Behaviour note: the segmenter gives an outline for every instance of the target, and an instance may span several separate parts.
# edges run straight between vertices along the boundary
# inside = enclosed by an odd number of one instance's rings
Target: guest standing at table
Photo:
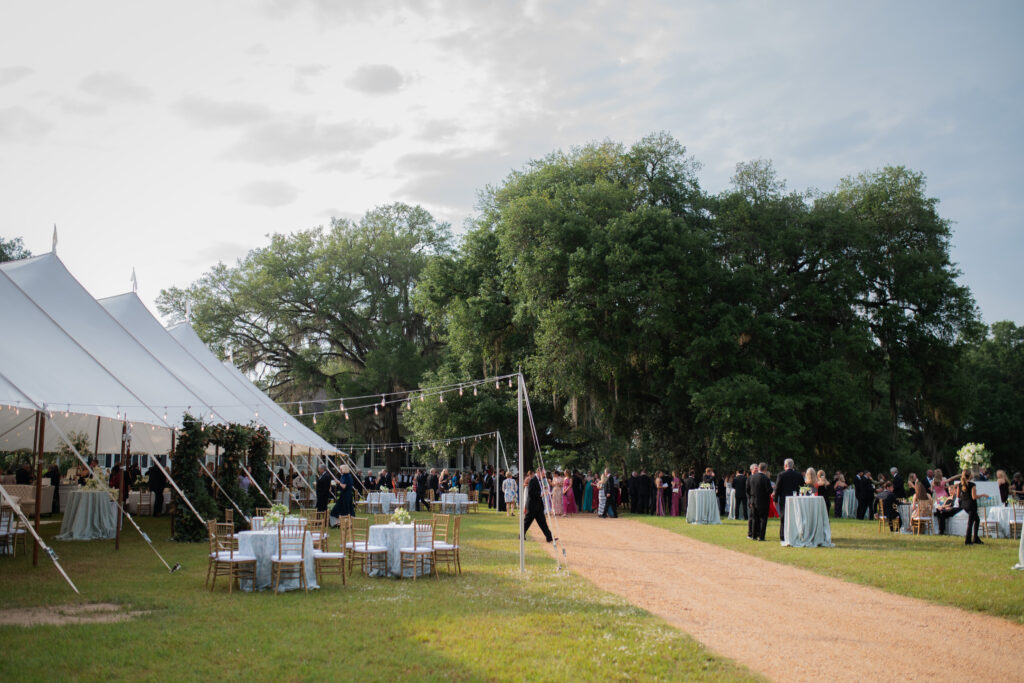
[[[826,516],[830,513],[831,509],[832,496],[831,495],[831,486],[824,470],[818,470],[816,474],[816,482],[815,489],[817,495],[824,498],[826,505]]]
[[[149,489],[153,494],[153,516],[160,516],[162,513],[164,498],[164,492],[167,483],[165,475],[155,463],[155,455],[154,457],[154,463],[147,471]]]
[[[319,512],[326,512],[330,501],[330,493],[332,481],[332,477],[327,471],[325,465],[321,463],[317,466],[316,493],[316,510]]]
[[[748,503],[750,508],[750,520],[748,526],[749,534],[748,539],[760,541],[765,541],[767,522],[770,510],[771,496],[771,483],[767,473],[767,463],[760,463],[755,472],[752,464],[752,474],[748,477],[746,482]]]
[[[341,477],[339,481],[339,494],[336,502],[330,513],[331,517],[337,518],[345,516],[354,517],[354,512],[353,497],[355,481],[348,466],[344,464],[340,467],[341,473]]]
[[[1009,496],[1009,481],[1006,472],[1003,470],[997,470],[996,475],[996,480],[998,484],[998,488],[1001,501],[1002,504],[1006,504]]]
[[[1010,485],[1010,492],[1013,496],[1015,500],[1024,501],[1024,475],[1020,472],[1015,472]]]
[[[844,475],[840,472],[836,472],[833,482],[833,488],[835,499],[835,517],[840,519],[843,515],[843,502],[844,494],[847,488]]]
[[[987,494],[978,494],[976,486],[969,469],[963,469],[959,487],[959,497],[961,506],[968,514],[968,520],[965,535],[965,545],[978,544],[983,544],[979,537],[980,518],[978,512],[978,500],[982,498],[988,498]]]
[[[50,478],[50,483],[54,488],[54,492],[51,509],[52,513],[60,513],[60,502],[59,497],[61,473],[59,467],[56,463],[53,463],[45,474],[45,476]]]
[[[672,471],[671,490],[672,494],[671,503],[671,516],[680,516],[680,508],[682,481],[677,471]]]
[[[775,501],[780,520],[780,541],[785,541],[785,514],[786,498],[792,495],[796,495],[803,484],[803,478],[794,468],[794,460],[788,457],[784,462],[784,469],[777,478],[773,497]]]
[[[549,544],[554,540],[545,518],[545,509],[540,478],[544,476],[543,469],[539,469],[535,475],[529,477],[527,487],[526,513],[524,519],[524,534],[535,520]]]

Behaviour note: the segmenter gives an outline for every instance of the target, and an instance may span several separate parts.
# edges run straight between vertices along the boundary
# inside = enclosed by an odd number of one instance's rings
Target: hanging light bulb
[[[300,416],[304,414],[302,402],[299,402],[299,414]]]
[[[439,393],[439,401],[440,403],[444,403],[444,396],[443,391],[440,395]]]
[[[500,380],[495,379],[495,387],[496,389],[500,389]]]
[[[508,387],[511,388],[512,388],[513,384],[512,378],[510,376],[508,382]]]
[[[256,409],[254,415],[254,417],[258,419],[259,417],[259,413],[258,409]]]
[[[345,411],[345,408],[343,400],[340,400],[339,405],[339,410],[344,411]]]
[[[166,421],[167,419],[167,414],[168,410],[166,406],[164,408],[163,416],[163,420]]]
[[[374,413],[375,411],[375,415],[379,415],[378,407],[375,404]]]
[[[463,387],[461,384],[459,387],[459,395],[460,397],[463,396]]]
[[[476,396],[478,395],[477,386],[478,385],[474,385],[473,390],[473,395]]]
[[[120,420],[121,416],[119,407],[117,407],[116,419]]]
[[[424,392],[420,394],[419,398],[420,402],[423,402],[424,400],[425,392]]]
[[[313,414],[313,418],[312,420],[314,425],[317,424],[317,417],[316,413]]]
[[[346,410],[345,415],[345,419],[348,420],[349,420],[349,415]]]
[[[380,406],[383,407],[385,406],[385,398],[382,394],[382,400],[381,398]]]

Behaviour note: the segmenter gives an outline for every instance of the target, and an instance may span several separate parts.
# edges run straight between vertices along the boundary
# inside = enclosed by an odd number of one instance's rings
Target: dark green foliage
[[[252,476],[253,480],[266,495],[271,496],[271,474],[267,467],[268,461],[271,451],[271,436],[269,430],[264,426],[251,425],[248,449],[248,469]],[[254,507],[264,507],[269,504],[254,486],[250,488],[250,498]]]
[[[205,482],[200,474],[200,463],[205,456],[207,438],[202,421],[187,413],[183,417],[183,427],[179,430],[174,456],[172,460],[171,476],[204,520],[216,519],[218,514],[216,504],[207,489]],[[172,520],[174,540],[182,542],[206,541],[208,531],[204,524],[198,520],[178,494],[172,489],[172,505],[174,509]]]
[[[246,456],[253,431],[251,427],[235,424],[225,426],[215,425],[206,428],[207,443],[220,447],[219,464],[215,474],[220,487],[219,495],[221,507],[234,510],[235,527],[243,529],[247,528],[245,520],[231,505],[230,501],[220,498],[225,495],[233,500],[245,515],[251,516],[254,505],[249,494],[242,491],[239,485],[240,466]],[[223,520],[223,513],[218,517]]]

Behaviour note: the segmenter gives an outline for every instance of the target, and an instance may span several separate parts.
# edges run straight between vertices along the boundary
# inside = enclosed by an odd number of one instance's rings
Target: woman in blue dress
[[[341,471],[341,476],[339,480],[339,495],[336,503],[331,511],[330,516],[335,518],[343,516],[355,517],[353,504],[354,486],[354,480],[348,466],[343,464],[340,469]]]

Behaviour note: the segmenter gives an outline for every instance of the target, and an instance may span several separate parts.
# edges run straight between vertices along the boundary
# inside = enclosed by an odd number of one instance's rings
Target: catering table
[[[786,540],[782,541],[780,545],[795,547],[833,547],[831,540],[831,532],[827,509],[824,498],[820,496],[787,496],[785,503],[785,523],[784,536]]]
[[[256,531],[242,531],[235,534],[238,540],[238,554],[256,556],[255,590],[264,590],[273,587],[272,578],[272,561],[278,554],[278,532],[275,528]],[[306,534],[304,548],[304,568],[307,587],[310,589],[319,588],[316,579],[316,573],[312,539],[310,535]],[[279,587],[281,591],[293,590],[301,588],[298,578],[283,578]],[[253,591],[252,581],[240,580],[241,590]]]
[[[842,508],[842,518],[852,519],[856,517],[857,508],[856,492],[851,484],[843,491]]]
[[[378,491],[368,493],[366,498],[367,512],[375,512],[390,513],[395,508],[397,497],[394,493]],[[415,510],[416,497],[416,493],[409,490],[406,494],[406,500],[405,507],[410,511]]]
[[[117,514],[117,507],[105,491],[78,490],[70,493],[68,501],[64,505],[65,511],[60,533],[56,536],[56,540],[81,540],[112,539],[116,536]]]
[[[686,518],[689,524],[721,524],[721,520],[716,492],[712,489],[699,489],[692,489],[688,492]]]
[[[441,495],[440,504],[442,513],[449,512],[453,512],[457,514],[465,513],[468,509],[469,502],[469,498],[468,494],[460,493],[445,493]]]
[[[400,549],[414,547],[415,529],[414,524],[401,525],[390,523],[388,524],[373,525],[369,527],[368,541],[370,545],[387,547],[387,563],[389,576],[398,577],[412,577],[412,570],[408,568],[404,574],[401,565]],[[382,576],[379,570],[375,570],[369,575],[374,576]]]

